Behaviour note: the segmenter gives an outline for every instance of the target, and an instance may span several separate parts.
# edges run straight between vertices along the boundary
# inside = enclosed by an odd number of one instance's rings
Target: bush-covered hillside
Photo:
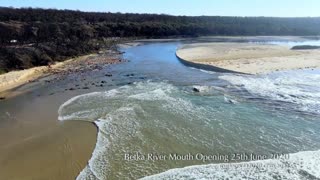
[[[222,17],[216,16],[212,17],[204,16],[194,17],[145,14],[98,13],[65,10],[43,9],[36,9],[28,8],[22,9],[0,8],[0,71],[8,71],[14,69],[20,69],[47,64],[53,61],[60,61],[70,57],[90,52],[99,48],[106,43],[109,43],[123,37],[136,37],[157,38],[173,36],[183,36],[220,35],[320,35],[320,18],[281,18],[259,17]]]

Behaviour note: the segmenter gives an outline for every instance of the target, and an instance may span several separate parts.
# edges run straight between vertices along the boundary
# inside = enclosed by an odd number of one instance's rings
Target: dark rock
[[[102,84],[106,83],[106,81],[101,81]]]
[[[104,87],[104,85],[102,84],[100,84],[100,87]]]
[[[72,91],[76,89],[75,88],[71,88],[68,90]]]
[[[105,76],[110,77],[112,77],[112,74],[105,74]]]
[[[125,76],[129,77],[133,77],[135,75],[133,74],[128,74]]]
[[[89,89],[89,87],[84,87],[81,89]]]
[[[7,98],[4,97],[0,97],[0,100],[5,100]]]
[[[199,89],[194,87],[193,90],[195,92],[200,92],[200,90]]]
[[[316,49],[320,49],[320,46],[305,45],[297,45],[299,46],[295,46],[290,49],[295,50],[309,50]]]

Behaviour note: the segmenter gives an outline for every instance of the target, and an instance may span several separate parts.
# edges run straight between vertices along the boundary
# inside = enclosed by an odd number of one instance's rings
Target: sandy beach
[[[288,70],[307,68],[320,68],[320,50],[291,50],[289,46],[256,44],[244,43],[195,43],[186,45],[177,50],[176,55],[182,60],[193,63],[203,65],[208,65],[232,71],[250,74],[254,74],[267,73],[275,71]]]
[[[14,180],[25,179],[48,179],[49,176],[53,179],[74,179],[85,166],[90,158],[96,142],[97,128],[93,123],[77,121],[65,122],[58,121],[58,116],[57,111],[60,105],[69,99],[75,96],[93,91],[100,91],[108,86],[112,83],[112,73],[106,72],[109,65],[122,62],[121,55],[117,51],[106,50],[98,53],[80,57],[52,65],[51,68],[45,67],[38,67],[26,70],[11,72],[0,76],[1,79],[0,84],[1,90],[0,97],[4,97],[0,101],[0,179],[10,179]]]
[[[86,61],[90,56],[96,56],[93,54],[89,54],[91,55],[86,55],[75,58],[70,59],[62,62],[58,62],[50,66],[43,66],[22,70],[13,71],[0,75],[0,92],[6,91],[36,80],[43,77],[64,72],[69,71],[80,62]]]

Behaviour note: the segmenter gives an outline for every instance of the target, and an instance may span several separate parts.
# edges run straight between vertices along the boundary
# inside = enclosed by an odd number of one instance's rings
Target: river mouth
[[[99,130],[96,146],[92,157],[89,161],[87,167],[79,174],[78,179],[119,179],[128,178],[135,179],[159,173],[174,168],[179,168],[192,165],[223,163],[231,163],[255,160],[262,160],[257,157],[266,156],[268,160],[274,155],[283,155],[286,159],[292,153],[320,149],[319,132],[319,85],[313,82],[319,82],[319,71],[295,71],[278,74],[255,76],[210,72],[183,66],[174,55],[181,42],[171,42],[167,43],[148,43],[140,46],[124,49],[124,56],[131,62],[124,64],[116,65],[110,70],[124,76],[130,76],[135,83],[118,87],[109,91],[86,94],[74,97],[62,105],[59,109],[59,120],[80,120],[93,122],[98,126]],[[233,154],[256,154],[255,159],[232,159]],[[121,76],[117,76],[116,82],[121,82]],[[211,159],[205,158],[211,155],[215,157]],[[202,158],[196,158],[199,153]],[[175,155],[176,159],[169,159]]]

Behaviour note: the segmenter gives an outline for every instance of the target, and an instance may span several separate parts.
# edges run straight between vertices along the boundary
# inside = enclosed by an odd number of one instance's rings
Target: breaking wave
[[[276,101],[290,103],[290,107],[294,107],[298,110],[307,112],[320,113],[320,75],[312,72],[313,71],[294,71],[290,72],[284,72],[264,75],[254,76],[232,75],[223,75],[218,78],[228,81],[238,89],[244,89],[248,91],[251,96],[262,97]]]
[[[301,152],[293,154],[292,153],[288,159],[273,159],[240,163],[226,164],[216,164],[204,165],[192,166],[184,168],[178,169],[172,169],[162,173],[147,177],[141,179],[143,180],[173,179],[227,179],[231,180],[248,179],[262,179],[266,180],[283,179],[293,180],[310,179],[320,179],[320,151],[310,151],[308,152]]]
[[[235,168],[231,170],[219,168],[219,164],[193,166],[182,169],[174,169],[159,175],[149,176],[170,169],[204,163],[196,161],[128,161],[124,159],[124,155],[130,153],[146,154],[150,153],[163,154],[177,153],[182,154],[200,152],[210,154],[244,152],[264,153],[269,152],[281,152],[285,153],[320,149],[319,134],[319,124],[304,117],[288,114],[271,114],[255,104],[237,101],[227,95],[222,95],[218,93],[214,93],[215,89],[208,86],[177,87],[166,82],[141,82],[104,92],[96,92],[75,97],[62,104],[58,111],[60,120],[78,120],[94,122],[99,129],[95,148],[91,158],[85,168],[76,179],[102,180],[107,179],[136,179],[147,176],[151,179],[186,179],[201,178],[208,179],[217,177],[222,178],[238,179],[245,176],[253,177],[255,172],[260,178],[282,177],[293,179],[299,177],[319,177],[319,151],[313,152],[302,152],[292,155],[288,161],[274,160],[265,160],[260,163],[269,163],[277,165],[287,165],[280,169],[276,169],[273,174],[269,169],[257,168],[240,169]],[[194,92],[192,88],[197,88],[201,92]],[[225,75],[225,79],[231,78]],[[222,163],[220,162],[208,162],[212,163]]]

